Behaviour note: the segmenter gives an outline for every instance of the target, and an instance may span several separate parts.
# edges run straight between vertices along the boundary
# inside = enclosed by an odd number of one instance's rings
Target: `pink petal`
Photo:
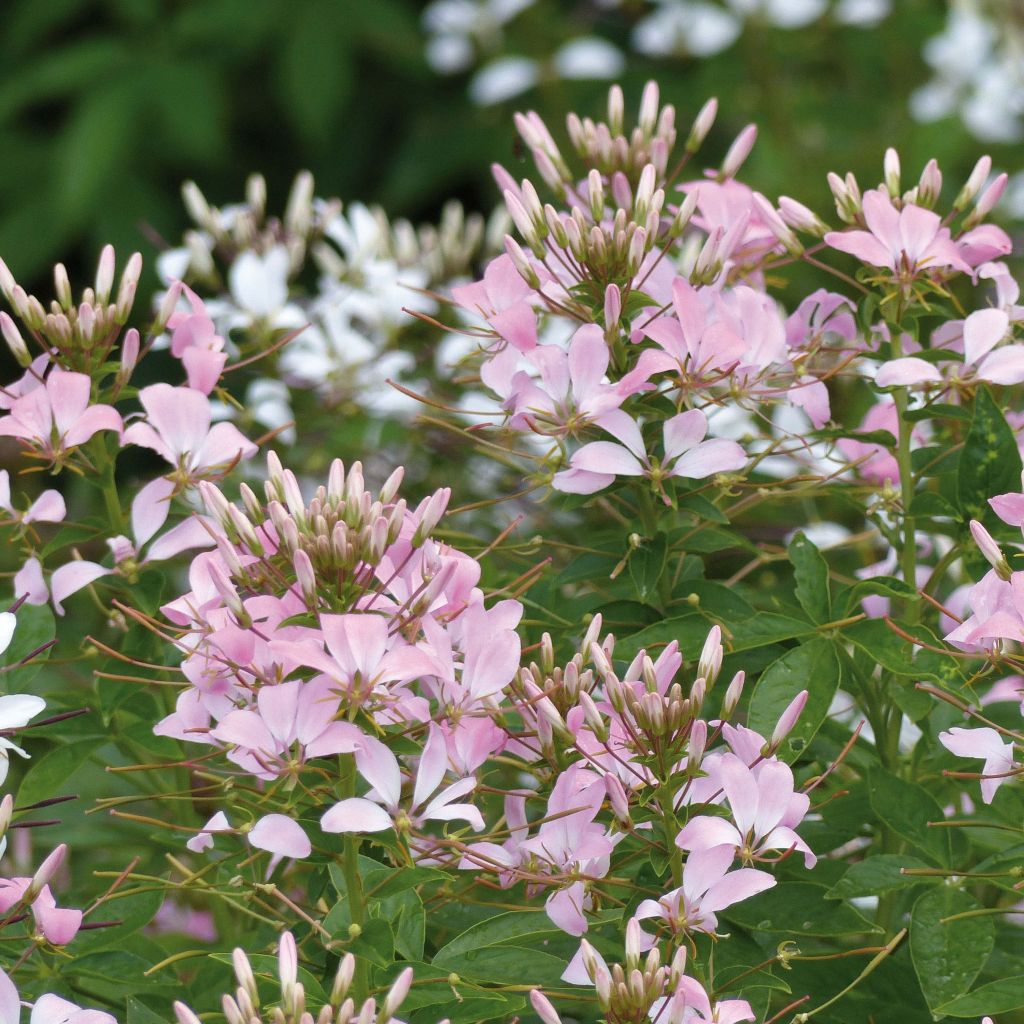
[[[864,262],[875,266],[893,268],[894,259],[891,253],[870,233],[859,229],[841,232],[829,232],[823,237],[826,244],[836,250],[850,254]]]
[[[928,382],[942,383],[943,377],[935,365],[922,359],[914,357],[905,357],[888,362],[879,371],[874,381],[879,387],[906,386]]]
[[[717,473],[732,472],[742,469],[746,465],[747,457],[741,446],[735,442],[725,439],[713,439],[702,442],[693,449],[683,454],[672,466],[671,475],[695,479],[702,479]]]
[[[76,560],[57,569],[51,576],[51,591],[54,608],[59,616],[64,614],[62,603],[65,599],[103,576],[110,574],[111,570],[93,562]]]
[[[990,308],[973,312],[965,319],[963,327],[964,351],[965,363],[974,364],[982,357],[992,350],[1009,332],[1010,322],[1008,313],[1001,309]]]
[[[447,748],[443,732],[436,723],[431,723],[427,740],[417,768],[412,804],[413,808],[420,807],[436,791],[448,769]]]
[[[645,468],[636,457],[624,446],[612,442],[598,441],[585,445],[573,454],[570,464],[572,469],[612,476],[642,476]]]
[[[61,494],[54,490],[47,490],[35,500],[22,518],[25,523],[38,521],[56,523],[63,521],[66,515],[66,507],[65,502]]]
[[[280,857],[303,859],[309,856],[312,849],[310,841],[302,828],[293,819],[281,814],[269,814],[259,819],[248,834],[249,844],[259,849],[268,851]]]
[[[162,527],[168,517],[170,509],[170,500],[175,490],[175,484],[165,477],[159,477],[141,488],[133,500],[131,511],[132,531],[137,545],[142,546]],[[133,426],[125,434],[131,433]]]
[[[381,798],[386,807],[393,808],[398,806],[401,794],[401,771],[396,757],[386,745],[373,737],[366,737],[355,756],[357,770]]]
[[[98,432],[104,430],[112,430],[120,435],[123,429],[123,423],[121,417],[113,407],[105,405],[93,405],[83,412],[63,435],[63,443],[68,448],[77,446],[85,442]]]
[[[204,525],[203,518],[196,516],[190,516],[157,539],[150,545],[144,561],[153,562],[168,559],[186,550],[211,547],[216,544],[209,531]]]
[[[392,819],[380,805],[363,798],[348,798],[337,803],[324,814],[321,820],[322,831],[333,833],[363,833],[384,831],[393,827]]]
[[[583,881],[576,881],[567,888],[554,893],[546,900],[545,909],[548,917],[557,927],[571,935],[582,936],[587,930],[588,926],[583,910],[583,901],[585,893]]]
[[[690,410],[666,420],[663,427],[664,449],[666,461],[670,461],[685,452],[693,448],[703,440],[707,432],[707,419],[701,410]]]

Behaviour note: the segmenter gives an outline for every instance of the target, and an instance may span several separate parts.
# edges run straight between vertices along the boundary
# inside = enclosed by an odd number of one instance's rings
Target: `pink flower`
[[[194,486],[201,480],[220,476],[227,472],[240,460],[254,455],[258,448],[242,435],[233,424],[222,422],[212,425],[209,398],[191,387],[175,387],[161,383],[144,388],[138,395],[147,416],[145,420],[132,423],[124,432],[123,443],[151,448],[174,468],[171,473],[146,485],[133,500],[132,515],[137,539],[142,543],[154,534],[167,519],[170,498],[180,488]]]
[[[923,272],[946,268],[971,274],[972,270],[952,240],[950,230],[942,225],[941,217],[934,212],[909,203],[897,210],[885,189],[875,189],[864,194],[863,211],[868,230],[852,230],[826,233],[824,241],[833,248],[850,254],[871,265],[891,270],[900,280],[909,280]]]
[[[971,587],[966,601],[972,614],[945,636],[946,641],[963,650],[989,649],[995,640],[1008,640],[1024,642],[1024,573],[1018,572],[1012,574],[1010,580],[1003,580],[994,570],[990,570],[978,583]]]
[[[285,773],[294,773],[307,759],[356,751],[363,737],[358,727],[350,723],[335,721],[340,705],[340,698],[334,691],[334,683],[328,677],[319,677],[307,683],[296,680],[260,687],[255,707],[230,711],[209,734],[217,741],[235,746],[228,758],[260,779],[271,780]]]
[[[522,371],[517,372],[499,391],[506,398],[506,407],[511,409],[510,425],[515,429],[531,429],[544,434],[576,433],[610,410],[619,408],[628,397],[648,387],[644,371],[631,373],[614,385],[604,382],[609,363],[609,351],[601,330],[597,325],[587,324],[576,332],[567,351],[558,345],[541,345],[532,349],[527,357],[540,374],[539,381]]]
[[[180,289],[189,301],[191,312],[175,311],[168,319],[167,326],[171,333],[171,354],[182,361],[187,374],[188,386],[207,395],[213,390],[223,371],[227,357],[224,351],[225,340],[218,335],[213,321],[207,313],[203,302],[196,293],[181,282],[171,282],[171,289]]]
[[[98,1010],[84,1009],[54,994],[47,993],[38,997],[33,1006],[30,1018],[30,1024],[116,1024],[116,1020],[111,1014]],[[21,1003],[17,989],[6,973],[0,968],[0,1024],[19,1024],[21,1015]]]
[[[82,923],[82,911],[74,909],[58,908],[54,897],[48,885],[44,885],[32,902],[31,907],[36,925],[48,942],[54,945],[66,945],[75,937]],[[8,879],[0,879],[0,913],[5,914],[23,900],[34,879],[27,877],[17,877]]]
[[[1002,736],[996,729],[989,727],[970,729],[955,727],[939,734],[939,740],[949,751],[959,757],[983,759],[984,763],[981,781],[982,798],[986,804],[991,803],[997,790],[1017,767],[1013,757],[1014,747],[1013,742],[1004,742]]]
[[[34,522],[44,522],[57,523],[62,522],[66,514],[66,507],[62,495],[56,490],[45,490],[24,513],[16,511],[12,505],[9,474],[7,470],[0,470],[0,508],[8,513],[13,521],[25,526]]]
[[[641,902],[634,915],[638,920],[661,919],[675,938],[691,931],[714,933],[717,928],[716,912],[773,887],[777,883],[769,873],[751,868],[729,871],[735,856],[733,848],[726,845],[691,851],[684,866],[682,885],[656,901],[648,899]]]
[[[224,812],[217,812],[208,821],[202,830],[185,844],[191,852],[200,853],[212,848],[214,844],[213,835],[219,833],[242,833],[252,847],[272,853],[267,870],[268,878],[283,858],[303,859],[309,856],[312,851],[311,843],[301,826],[285,815],[274,813],[263,816],[250,826],[237,829],[232,827]]]
[[[14,401],[9,415],[0,419],[0,436],[15,437],[53,462],[60,463],[75,448],[83,444],[99,431],[110,430],[121,433],[123,424],[120,416],[112,406],[100,404],[90,405],[91,380],[87,375],[65,371],[54,367],[42,387],[37,387]]]
[[[805,794],[794,792],[793,772],[784,762],[770,760],[760,763],[755,771],[733,754],[726,754],[713,765],[711,783],[724,791],[732,819],[700,815],[688,821],[677,837],[676,844],[685,850],[703,850],[726,844],[746,865],[765,858],[768,853],[795,850],[803,853],[806,866],[811,869],[816,862],[816,856],[792,828],[806,815],[810,800]]]
[[[429,821],[465,820],[476,832],[484,829],[484,823],[479,811],[471,804],[453,802],[476,789],[475,777],[464,778],[437,792],[448,769],[447,753],[444,735],[436,724],[431,724],[428,738],[416,769],[413,795],[407,811],[401,807],[402,773],[398,760],[385,744],[371,737],[365,737],[355,755],[357,771],[373,788],[367,796],[343,799],[322,815],[321,826],[325,832],[377,832],[392,828],[404,821],[417,828]]]
[[[591,442],[576,451],[570,461],[570,468],[555,475],[551,486],[566,492],[588,494],[601,490],[611,484],[617,476],[645,476],[658,488],[665,477],[676,477],[700,479],[719,473],[739,470],[746,462],[746,455],[736,442],[723,439],[704,440],[707,432],[707,419],[700,410],[690,410],[666,420],[663,427],[664,461],[648,458],[639,427],[631,417],[618,410],[602,417],[600,425],[619,440],[620,444],[604,441]]]

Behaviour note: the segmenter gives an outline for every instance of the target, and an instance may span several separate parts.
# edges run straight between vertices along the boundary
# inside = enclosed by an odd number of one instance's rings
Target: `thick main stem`
[[[365,899],[358,863],[361,839],[357,833],[346,833],[343,843],[343,874],[345,882],[347,902],[352,923],[361,929],[365,923]],[[368,964],[363,957],[357,956],[354,976],[350,992],[357,1007],[365,1000],[369,991]],[[340,782],[342,799],[354,798],[356,776],[354,755],[347,754],[339,756],[341,773]]]

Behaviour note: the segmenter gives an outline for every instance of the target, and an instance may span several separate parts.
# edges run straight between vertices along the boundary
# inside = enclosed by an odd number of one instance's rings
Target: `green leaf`
[[[54,615],[47,605],[29,605],[25,604],[16,613],[16,626],[10,645],[0,658],[0,666],[14,666],[45,644],[54,639],[56,631]],[[47,648],[26,664],[18,668],[11,668],[3,673],[6,692],[20,692],[37,674],[49,658],[51,649]]]
[[[644,540],[629,558],[629,571],[635,586],[638,599],[642,602],[648,602],[656,595],[658,584],[666,566],[667,546],[665,534],[659,534],[652,540]]]
[[[378,966],[387,966],[395,960],[395,935],[389,922],[381,918],[372,918],[363,922],[361,934],[345,947],[348,951]]]
[[[72,791],[74,787],[72,777],[96,749],[105,743],[106,739],[98,738],[70,743],[57,747],[33,762],[25,775],[18,792],[18,803],[22,806],[29,805],[44,799]]]
[[[524,911],[503,913],[474,925],[442,947],[431,961],[434,968],[478,979],[496,982],[519,983],[525,978],[542,983],[557,984],[571,953],[571,943],[565,944],[566,936],[552,923],[544,911]],[[621,915],[617,910],[596,916],[591,923],[596,924],[618,919]],[[554,955],[552,950],[560,951],[560,946],[565,946],[566,957]]]
[[[127,1024],[168,1024],[167,1019],[152,1010],[136,998],[129,997],[127,1001]]]
[[[928,877],[902,875],[902,868],[925,868],[929,866],[923,861],[910,855],[881,854],[872,856],[852,865],[828,893],[828,898],[845,899],[875,895],[933,881]]]
[[[821,624],[829,622],[831,617],[831,605],[828,564],[818,549],[802,532],[797,532],[788,548],[789,559],[793,567],[796,585],[795,591],[798,602],[810,619],[816,623]]]
[[[896,777],[879,768],[869,771],[868,789],[871,806],[877,816],[896,833],[935,863],[948,867],[952,867],[952,844],[949,828],[930,828],[929,821],[944,821],[945,816],[941,807],[931,794],[919,785]]]
[[[761,675],[752,693],[747,725],[764,736],[770,736],[783,711],[802,690],[809,691],[807,703],[799,719],[780,749],[779,756],[788,761],[795,759],[802,752],[821,726],[840,684],[841,670],[833,642],[819,636],[787,652],[769,666]]]
[[[943,922],[945,918],[982,908],[981,904],[966,892],[946,886],[941,886],[922,895],[915,903],[911,914],[910,935],[911,956],[925,999],[937,1020],[943,1015],[937,1008],[966,992],[981,970],[992,951],[995,940],[995,926],[991,917],[983,916]]]
[[[722,916],[753,931],[795,934],[810,936],[831,936],[873,933],[881,931],[851,906],[829,900],[826,886],[808,882],[781,882],[775,887],[721,912]]]
[[[978,1017],[982,1015],[1006,1013],[1024,1006],[1024,973],[988,983],[939,1007],[938,1012],[947,1016],[962,1017]]]
[[[1022,465],[1014,434],[1007,422],[1000,407],[987,387],[982,387],[976,394],[973,418],[960,456],[957,479],[957,495],[959,507],[964,517],[984,520],[994,518],[987,498],[1019,489]]]
[[[905,600],[918,600],[917,590],[896,577],[886,576],[879,576],[863,580],[842,591],[842,601],[837,603],[843,610],[844,615],[850,615],[859,610],[857,606],[864,597],[877,595]]]

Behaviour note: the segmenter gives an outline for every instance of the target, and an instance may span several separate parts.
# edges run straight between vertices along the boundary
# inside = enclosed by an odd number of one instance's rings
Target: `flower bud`
[[[506,235],[504,239],[504,246],[507,254],[511,259],[517,271],[530,287],[535,290],[539,290],[541,285],[539,276],[523,249],[511,235]],[[569,234],[570,246],[572,243],[572,237],[569,224],[565,226]],[[574,248],[574,256],[579,250]]]
[[[893,198],[897,198],[900,193],[901,168],[899,156],[894,148],[888,147],[885,153],[883,163],[885,188]]]
[[[686,152],[691,154],[696,152],[704,142],[714,123],[718,108],[718,100],[712,96],[703,106],[694,120],[691,130],[685,145]]]
[[[745,680],[745,672],[741,669],[734,676],[727,689],[723,702],[722,714],[723,718],[727,720],[731,718],[739,704],[743,692]]]
[[[31,364],[32,359],[26,344],[14,321],[6,311],[0,311],[0,330],[14,358],[21,367],[26,368]]]
[[[669,227],[669,236],[674,239],[682,235],[692,218],[696,210],[699,194],[698,190],[692,189],[686,196],[684,200],[678,207]]]
[[[44,860],[37,869],[23,897],[23,901],[28,905],[33,902],[45,886],[47,886],[64,863],[68,849],[67,845],[62,843],[55,848]]]
[[[938,199],[941,192],[942,182],[942,175],[937,162],[934,158],[928,161],[924,168],[920,177],[917,190],[919,203],[928,208],[932,208]]]
[[[604,300],[604,315],[606,332],[612,332],[618,328],[622,310],[622,300],[620,288],[615,284],[611,284],[606,288]]]
[[[1009,580],[1012,574],[1009,564],[1005,555],[998,544],[984,526],[979,521],[971,519],[969,526],[972,536],[980,551],[996,572],[999,577],[1004,580]]]
[[[284,224],[287,231],[295,235],[304,236],[308,233],[312,224],[313,212],[314,178],[310,172],[303,170],[296,176],[287,202],[284,218]]]
[[[976,163],[967,181],[962,188],[953,204],[954,211],[961,212],[971,204],[979,193],[987,180],[991,171],[992,163],[991,159],[988,155],[984,155]]]
[[[777,749],[796,724],[806,705],[809,695],[808,691],[803,690],[791,701],[780,717],[773,731],[769,744],[771,749]]]
[[[116,303],[115,321],[121,325],[128,320],[134,301],[142,270],[143,261],[140,253],[136,252],[129,259],[121,278]]]
[[[232,961],[238,983],[248,995],[254,1004],[258,1005],[259,997],[258,990],[250,962],[245,952],[240,948],[236,947],[232,953]]]
[[[820,238],[829,230],[827,225],[811,210],[803,204],[787,196],[780,196],[778,203],[780,216],[787,225],[795,230],[804,232]]]
[[[407,967],[401,971],[385,997],[379,1017],[380,1022],[388,1022],[393,1016],[407,996],[412,984],[414,976],[413,968]]]
[[[542,1022],[542,1024],[562,1024],[561,1019],[551,1003],[543,993],[537,989],[530,990],[530,1001],[535,1012]]]
[[[345,998],[352,983],[355,971],[355,957],[350,953],[346,953],[339,962],[330,996],[330,1004],[337,1009]]]
[[[130,328],[126,333],[121,345],[120,358],[120,368],[118,378],[121,384],[126,383],[130,378],[138,361],[140,349],[140,336],[137,328]]]
[[[309,608],[315,608],[317,604],[317,587],[315,571],[308,555],[304,550],[300,549],[293,554],[293,566],[303,599]]]
[[[688,771],[694,772],[699,769],[707,746],[708,730],[707,723],[702,719],[698,719],[693,722],[689,739],[687,766]]]
[[[112,245],[103,246],[99,259],[95,281],[95,287],[96,303],[106,305],[110,298],[115,272],[115,251]]]
[[[997,204],[1005,191],[1008,181],[1008,175],[1004,172],[997,176],[981,195],[974,209],[964,222],[964,228],[968,230],[982,222],[985,218]]]
[[[709,632],[704,644],[698,663],[697,675],[707,680],[708,686],[713,685],[720,671],[724,654],[721,639],[721,627],[715,624]]]
[[[660,97],[659,88],[656,82],[652,80],[647,82],[642,94],[638,122],[639,131],[645,138],[650,136],[654,133],[657,123]]]
[[[182,196],[186,210],[195,223],[216,236],[219,232],[219,225],[205,197],[195,182],[188,179],[182,186]]]
[[[180,1001],[173,1002],[173,1008],[178,1024],[201,1024],[200,1020],[190,1008]]]
[[[587,195],[591,217],[595,222],[599,222],[604,218],[605,200],[604,186],[600,171],[591,168],[587,178]]]
[[[751,152],[757,136],[757,126],[749,123],[738,135],[727,152],[717,176],[719,181],[731,179],[736,175]]]

